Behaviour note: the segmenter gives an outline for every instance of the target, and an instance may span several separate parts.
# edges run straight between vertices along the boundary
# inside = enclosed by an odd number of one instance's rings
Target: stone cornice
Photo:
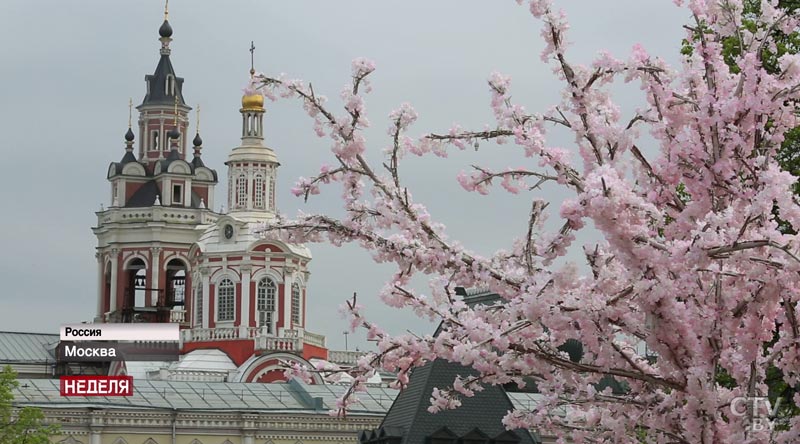
[[[147,411],[131,409],[111,409],[95,410],[88,408],[51,408],[39,406],[45,415],[46,421],[60,423],[65,428],[64,432],[80,433],[74,429],[91,429],[138,430],[145,428],[164,432],[171,431],[174,418],[176,428],[182,433],[190,430],[205,433],[228,430],[238,431],[242,433],[253,433],[258,438],[287,437],[285,433],[276,436],[274,432],[332,432],[351,433],[378,426],[383,417],[382,413],[366,416],[349,416],[345,418],[330,417],[326,411],[313,413],[247,412],[225,412],[221,411],[191,412],[178,410],[176,415],[171,410],[155,411]]]

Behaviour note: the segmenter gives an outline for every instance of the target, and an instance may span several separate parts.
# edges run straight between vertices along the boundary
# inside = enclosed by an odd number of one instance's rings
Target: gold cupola
[[[250,95],[244,95],[241,100],[242,104],[242,108],[245,110],[263,110],[264,100],[263,95],[259,94],[254,94]]]

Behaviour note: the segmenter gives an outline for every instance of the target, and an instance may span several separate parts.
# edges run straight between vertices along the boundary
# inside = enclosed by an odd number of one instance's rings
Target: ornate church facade
[[[280,361],[307,363],[312,359],[329,359],[324,336],[308,331],[306,323],[310,253],[304,246],[263,239],[254,232],[258,224],[276,217],[276,191],[279,162],[275,151],[264,143],[264,104],[262,95],[244,95],[241,110],[241,142],[231,150],[226,161],[228,190],[224,210],[213,212],[218,173],[202,161],[203,142],[198,129],[189,138],[189,107],[183,95],[184,79],[177,76],[170,59],[173,30],[166,16],[159,30],[160,54],[154,73],[146,76],[146,94],[138,107],[138,129],[128,126],[121,160],[110,164],[107,175],[110,186],[110,205],[97,213],[97,226],[92,229],[97,238],[97,302],[95,322],[166,322],[180,324],[182,360],[166,367],[146,369],[148,378],[237,382],[271,382],[284,379]],[[129,366],[112,365],[111,374],[131,373]]]

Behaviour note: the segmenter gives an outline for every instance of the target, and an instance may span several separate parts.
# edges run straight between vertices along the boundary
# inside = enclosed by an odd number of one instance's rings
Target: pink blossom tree
[[[480,376],[459,379],[432,392],[431,411],[456,407],[484,385],[535,382],[542,399],[531,411],[510,411],[504,421],[509,428],[527,427],[574,442],[651,442],[655,443],[800,442],[800,419],[788,418],[773,429],[757,426],[767,413],[737,401],[766,395],[765,369],[775,365],[791,387],[800,383],[800,328],[798,321],[800,254],[795,236],[780,232],[779,219],[800,228],[800,207],[792,191],[795,177],[781,170],[774,157],[786,131],[798,125],[795,105],[800,95],[800,56],[783,55],[779,74],[769,74],[762,66],[763,51],[772,47],[774,30],[795,30],[799,18],[779,8],[776,1],[762,1],[751,30],[742,26],[742,0],[688,0],[692,21],[684,27],[693,53],[676,69],[637,46],[625,60],[603,52],[589,67],[569,62],[566,17],[547,0],[529,0],[529,10],[540,22],[546,47],[541,56],[564,83],[563,101],[545,112],[533,113],[511,99],[511,79],[493,72],[488,81],[495,120],[488,130],[470,131],[455,127],[446,132],[408,135],[418,113],[406,103],[388,115],[391,146],[381,166],[367,163],[365,96],[375,64],[362,58],[353,62],[352,83],[341,93],[345,110],[335,113],[308,83],[284,78],[256,77],[266,97],[298,97],[314,123],[316,134],[332,139],[332,162],[312,178],[301,178],[293,193],[307,199],[325,185],[341,183],[344,218],[309,213],[263,225],[264,234],[293,242],[358,243],[378,261],[396,264],[397,270],[381,292],[382,301],[444,322],[438,336],[390,335],[364,317],[355,299],[347,304],[353,328],[364,327],[379,349],[348,370],[355,379],[340,407],[345,410],[378,366],[398,373],[398,386],[406,385],[410,370],[432,359],[445,359],[473,367]],[[487,139],[518,145],[531,160],[531,167],[494,171],[480,167],[457,178],[466,190],[484,193],[497,181],[510,193],[531,194],[524,202],[531,208],[527,231],[513,241],[513,249],[482,258],[449,236],[401,181],[401,159],[407,155],[445,154],[452,146],[461,149]],[[535,196],[542,182],[554,182],[572,192],[558,209],[564,225],[553,234],[542,230],[548,204]],[[617,78],[638,85],[647,105],[624,117],[609,94],[609,84]],[[488,288],[502,297],[502,305],[470,307],[454,291],[455,286]],[[725,64],[721,41],[733,37],[742,49],[735,73]],[[582,248],[588,265],[585,273],[574,265],[553,265],[569,248]],[[604,238],[597,244],[573,247],[574,233],[587,228],[590,221]],[[562,148],[548,144],[548,131],[561,126],[574,134],[574,146]],[[583,356],[576,362],[558,348],[571,338],[583,344]],[[598,381],[610,375],[626,388],[622,393],[596,389]],[[410,286],[411,277],[420,274],[430,276],[430,290],[424,294]],[[657,358],[647,359],[635,350],[643,343]],[[723,374],[735,384],[718,383]]]

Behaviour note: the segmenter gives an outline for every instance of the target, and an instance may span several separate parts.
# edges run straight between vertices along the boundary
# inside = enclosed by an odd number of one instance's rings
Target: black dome
[[[131,142],[134,141],[134,133],[133,133],[131,128],[128,128],[127,132],[126,132],[124,137],[127,142]]]
[[[177,139],[180,137],[180,133],[177,128],[172,128],[167,134],[170,139]]]
[[[171,26],[168,21],[168,20],[165,19],[159,29],[159,35],[162,37],[166,38],[170,37],[173,33],[172,27]]]
[[[196,146],[201,146],[202,144],[202,140],[198,132],[196,135],[193,140],[193,145]]]

